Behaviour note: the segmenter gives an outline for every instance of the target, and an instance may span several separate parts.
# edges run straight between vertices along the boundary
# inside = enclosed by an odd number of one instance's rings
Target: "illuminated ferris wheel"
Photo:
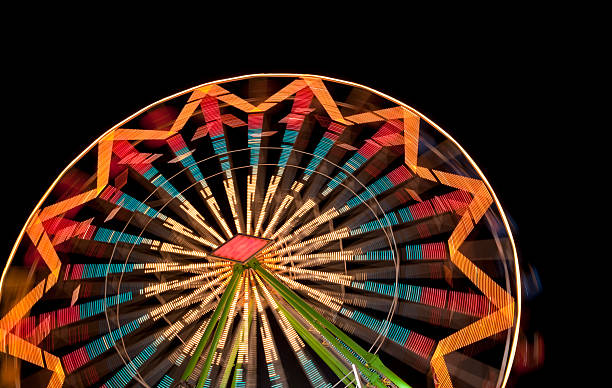
[[[353,83],[312,75],[266,74],[239,77],[198,86],[150,105],[104,133],[62,172],[26,223],[2,275],[0,307],[0,374],[3,384],[42,387],[327,387],[504,387],[513,359],[520,309],[520,289],[516,251],[505,215],[485,177],[464,150],[445,132],[420,113],[383,93]]]

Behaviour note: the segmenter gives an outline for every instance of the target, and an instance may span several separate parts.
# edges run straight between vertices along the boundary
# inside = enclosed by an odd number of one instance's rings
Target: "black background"
[[[314,32],[303,22],[295,26],[283,26],[282,32],[270,25],[267,29],[247,28],[234,35],[207,27],[170,37],[163,31],[133,31],[107,34],[113,23],[100,27],[100,33],[83,33],[82,28],[36,27],[32,37],[9,42],[6,49],[4,93],[10,100],[4,102],[1,154],[3,219],[2,256],[7,257],[24,223],[37,202],[63,168],[104,131],[143,107],[162,98],[202,83],[239,75],[264,72],[306,73],[334,77],[366,85],[398,99],[417,109],[443,128],[462,145],[485,174],[514,226],[521,262],[533,264],[541,275],[543,292],[530,306],[530,329],[543,333],[546,349],[544,369],[515,381],[513,385],[526,387],[549,383],[557,356],[554,279],[558,274],[558,260],[551,247],[559,244],[549,226],[558,203],[559,169],[555,166],[563,156],[552,121],[550,97],[558,86],[553,44],[546,33],[517,27],[516,21],[494,29],[495,21],[466,35],[450,31],[433,44],[420,41],[439,27],[431,26],[416,34],[404,30],[401,24],[393,31],[363,25]],[[189,42],[178,43],[191,34]]]

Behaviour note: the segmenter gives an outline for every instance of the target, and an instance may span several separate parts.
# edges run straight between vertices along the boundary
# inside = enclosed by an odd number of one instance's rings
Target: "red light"
[[[212,256],[216,258],[227,260],[237,261],[243,263],[247,262],[251,258],[258,252],[264,248],[271,240],[246,235],[238,234],[212,252],[209,256]]]

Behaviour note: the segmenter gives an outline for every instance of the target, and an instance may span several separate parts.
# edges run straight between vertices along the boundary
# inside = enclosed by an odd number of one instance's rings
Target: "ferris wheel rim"
[[[16,239],[0,278],[0,299],[2,296],[6,275],[25,233],[26,229],[47,198],[60,181],[70,169],[99,143],[109,133],[146,111],[166,101],[183,95],[205,86],[261,77],[310,77],[355,87],[366,90],[395,103],[409,110],[424,120],[453,144],[467,160],[478,176],[482,180],[492,197],[503,223],[512,251],[515,279],[513,285],[516,289],[516,299],[515,328],[520,327],[521,315],[522,295],[518,256],[513,234],[505,212],[494,190],[486,177],[470,155],[451,135],[421,112],[397,99],[377,90],[361,84],[330,77],[311,74],[289,73],[254,73],[235,77],[231,77],[203,83],[158,100],[137,111],[107,130],[95,140],[78,155],[63,169],[45,192],[28,217]],[[501,387],[506,385],[515,354],[518,340],[518,330],[514,330],[513,339],[503,380]]]

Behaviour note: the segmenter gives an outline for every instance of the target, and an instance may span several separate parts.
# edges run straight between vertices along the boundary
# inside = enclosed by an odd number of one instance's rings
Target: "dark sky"
[[[552,339],[554,323],[550,317],[552,293],[548,285],[557,273],[550,251],[554,236],[548,225],[556,204],[555,159],[561,158],[550,122],[548,98],[554,79],[547,45],[542,45],[539,36],[521,35],[511,32],[478,32],[465,38],[452,33],[435,44],[419,45],[419,36],[387,38],[384,32],[346,29],[335,34],[337,40],[310,34],[300,35],[288,30],[279,38],[252,40],[219,33],[202,35],[188,44],[176,45],[178,37],[170,39],[142,34],[109,37],[102,34],[83,40],[78,31],[39,31],[36,39],[9,44],[10,71],[5,73],[5,93],[11,100],[4,103],[3,151],[0,155],[3,177],[4,230],[1,256],[7,257],[17,236],[33,207],[55,178],[71,160],[104,131],[143,107],[161,98],[202,83],[232,76],[262,72],[289,72],[318,74],[360,83],[392,96],[414,107],[445,129],[465,148],[487,177],[516,228],[515,232],[522,261],[535,264],[542,278],[544,298],[533,317],[537,326]],[[546,342],[547,350],[554,349],[554,341]],[[547,353],[547,362],[555,356]]]

